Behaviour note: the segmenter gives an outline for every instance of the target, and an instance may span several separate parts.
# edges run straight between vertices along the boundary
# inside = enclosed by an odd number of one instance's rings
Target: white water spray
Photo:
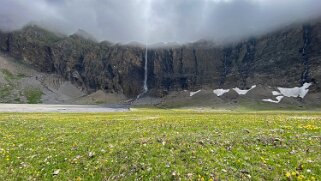
[[[148,92],[148,87],[147,83],[148,77],[148,54],[147,45],[146,43],[145,54],[145,58],[144,73],[144,77],[143,88],[143,92],[137,96],[137,100],[138,99],[146,93]]]
[[[148,57],[147,52],[148,54],[147,46],[146,44],[145,54],[145,58],[144,73],[144,79],[143,94],[147,92],[148,90],[147,80],[148,78]]]

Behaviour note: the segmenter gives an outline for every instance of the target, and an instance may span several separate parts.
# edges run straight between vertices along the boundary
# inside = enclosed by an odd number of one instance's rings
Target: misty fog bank
[[[274,0],[177,0],[173,1],[169,0],[129,0],[125,2],[117,0],[35,0],[31,2],[19,0],[0,0],[0,28],[9,31],[19,29],[31,22],[47,29],[69,35],[75,33],[78,29],[82,29],[95,39],[99,41],[106,40],[117,43],[130,44],[150,44],[156,46],[165,46],[193,42],[203,39],[213,41],[218,44],[225,42],[231,42],[252,36],[257,36],[268,33],[295,23],[301,23],[321,16],[321,1],[317,0],[284,0],[280,1]],[[159,42],[172,42],[167,44],[159,44]]]

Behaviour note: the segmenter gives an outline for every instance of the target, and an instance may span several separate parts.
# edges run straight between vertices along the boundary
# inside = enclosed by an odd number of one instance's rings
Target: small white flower
[[[95,153],[93,152],[89,152],[88,156],[91,158],[95,156]]]
[[[60,171],[60,169],[58,169],[54,171],[53,174],[54,175],[58,175]]]

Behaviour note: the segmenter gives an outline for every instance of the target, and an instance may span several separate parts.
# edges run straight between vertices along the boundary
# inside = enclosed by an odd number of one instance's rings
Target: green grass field
[[[124,113],[88,114],[57,114],[53,113],[41,114],[31,113],[24,114],[20,113],[14,114],[0,113],[0,180],[148,180],[282,180],[321,180],[321,113],[303,112],[267,112],[253,113],[213,112],[199,112],[183,110],[162,110],[141,109]]]

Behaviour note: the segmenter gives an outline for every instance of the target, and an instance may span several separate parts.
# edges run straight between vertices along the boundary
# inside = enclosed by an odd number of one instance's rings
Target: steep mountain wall
[[[230,88],[235,87],[248,88],[255,84],[266,86],[279,86],[290,87],[299,86],[306,82],[314,82],[313,91],[320,92],[321,72],[321,22],[306,25],[290,27],[258,38],[251,38],[245,41],[222,47],[214,46],[207,42],[200,42],[179,46],[163,48],[152,48],[148,50],[148,80],[149,94],[159,96],[165,95],[169,90],[196,90],[202,88]],[[142,92],[144,75],[144,48],[138,46],[114,45],[107,42],[99,43],[84,39],[76,35],[65,37],[44,30],[35,26],[28,26],[21,30],[7,33],[0,31],[0,51],[14,57],[18,58],[44,72],[51,73],[57,73],[84,90],[90,92],[101,89],[107,92],[120,92],[129,97],[135,97]]]
[[[306,82],[313,82],[315,91],[319,90],[321,78],[321,54],[320,50],[321,46],[321,24],[315,24],[286,29],[258,38],[251,38],[240,43],[224,47],[206,47],[194,44],[171,49],[153,50],[149,51],[150,62],[150,87],[159,90],[177,89],[197,89],[202,87],[217,88],[227,88],[238,87],[246,89],[250,88],[253,84],[259,84],[267,86],[281,86],[290,87],[299,86]]]
[[[61,37],[34,26],[29,26],[20,31],[8,33],[0,33],[0,47],[1,51],[14,57],[19,58],[43,72],[60,74],[66,79],[71,81],[84,90],[90,92],[101,89],[111,92],[123,92],[128,96],[134,96],[140,93],[144,71],[142,62],[143,56],[142,48],[122,46],[111,46],[107,43],[97,43],[77,36]]]

